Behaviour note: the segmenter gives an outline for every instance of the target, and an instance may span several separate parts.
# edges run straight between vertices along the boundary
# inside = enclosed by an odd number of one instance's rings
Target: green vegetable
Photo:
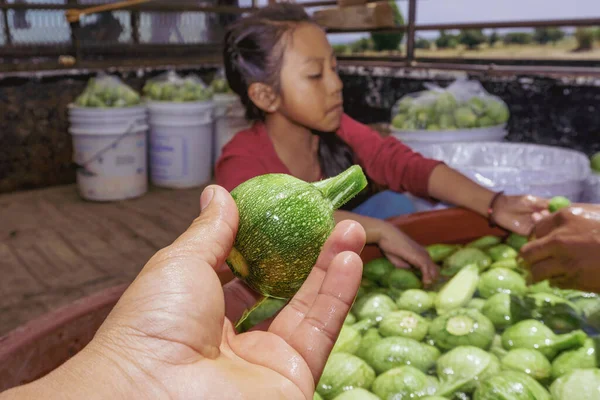
[[[553,213],[563,208],[568,208],[571,204],[570,200],[568,198],[561,196],[554,196],[549,202],[549,211]]]
[[[587,338],[587,336],[583,331],[579,330],[574,331],[567,334],[557,335],[549,328],[540,322],[535,320],[525,320],[507,328],[502,335],[502,343],[505,349],[509,350],[517,348],[535,349],[539,351],[551,361],[560,351],[573,349],[582,346]]]
[[[435,263],[439,263],[444,261],[448,257],[457,251],[460,247],[459,245],[437,244],[433,244],[435,245],[430,245],[426,247],[426,251],[427,250],[431,258]]]
[[[479,267],[480,271],[487,269],[491,264],[491,257],[478,248],[463,248],[453,254],[444,261],[444,265],[441,274],[447,276],[452,276],[458,272],[461,269],[471,264],[475,264]]]
[[[539,381],[543,382],[550,378],[552,370],[552,366],[548,360],[543,354],[536,350],[530,349],[513,349],[504,356],[501,361],[502,366],[504,369],[522,372],[527,374]]]
[[[448,400],[448,398],[439,396],[428,396],[426,397],[422,397],[421,400]]]
[[[473,264],[464,267],[441,289],[436,298],[435,305],[438,314],[441,315],[451,310],[463,307],[471,300],[477,288],[479,281],[479,269],[477,265]]]
[[[556,357],[552,363],[552,377],[555,379],[560,377],[576,369],[598,368],[597,359],[597,355],[594,340],[592,339],[587,339],[582,347],[572,350],[563,352]]]
[[[365,277],[371,281],[376,282],[382,284],[384,279],[395,267],[390,261],[385,258],[378,258],[364,264],[363,271],[363,277]]]
[[[370,328],[365,332],[363,337],[362,337],[360,345],[356,355],[365,360],[367,356],[370,353],[372,348],[383,339],[379,332],[377,328]]]
[[[459,107],[454,113],[454,118],[456,122],[457,127],[462,128],[472,128],[476,126],[477,117],[475,113],[470,109],[466,107]]]
[[[474,298],[468,302],[465,307],[466,308],[475,309],[481,312],[486,302],[486,300],[484,299],[478,298]]]
[[[253,308],[251,312],[248,313],[247,318],[244,319],[238,330],[239,333],[245,332],[249,330],[256,325],[272,317],[284,307],[287,302],[286,300],[271,298],[267,298],[262,302],[258,306]]]
[[[503,268],[494,268],[482,274],[479,281],[478,290],[480,296],[486,299],[497,293],[504,293],[522,295],[527,292],[526,282],[524,278],[514,271]]]
[[[494,327],[491,321],[477,310],[471,309],[456,309],[436,318],[430,325],[429,335],[437,347],[444,351],[460,346],[473,346],[481,348],[485,350],[489,349],[495,334]]]
[[[528,238],[524,236],[513,233],[511,233],[506,240],[506,244],[507,244],[517,251],[521,251],[519,250],[528,242]]]
[[[75,99],[75,104],[81,107],[98,108],[120,108],[136,106],[141,104],[141,98],[138,93],[117,78],[112,76],[106,76],[99,78],[94,78],[90,79],[83,93]]]
[[[362,388],[358,388],[343,392],[333,400],[380,400],[380,398],[374,394]]]
[[[321,396],[317,393],[319,392],[315,392],[313,396],[313,400],[323,400]]]
[[[534,300],[536,307],[541,307],[549,305],[552,306],[559,304],[565,304],[575,310],[577,307],[575,304],[561,297],[551,293],[534,293],[526,295],[526,297]]]
[[[391,369],[405,365],[410,365],[425,372],[432,368],[435,364],[440,355],[440,351],[436,348],[430,345],[424,344],[412,339],[401,337],[388,337],[377,342],[365,356],[365,360],[373,367],[377,374],[380,374]]]
[[[503,293],[496,293],[487,300],[481,311],[494,325],[498,329],[502,329],[512,324],[513,322],[511,311],[511,299],[509,294]]]
[[[418,341],[422,341],[427,334],[429,327],[429,323],[426,319],[415,313],[410,311],[403,310],[388,313],[384,316],[379,325],[379,332],[383,337],[398,336],[409,338]]]
[[[363,334],[369,330],[369,329],[377,326],[378,322],[373,318],[364,318],[352,325],[351,326],[357,331],[361,334]]]
[[[499,244],[487,249],[487,253],[491,256],[493,261],[496,262],[509,259],[516,259],[518,256],[518,252],[511,247],[505,244]]]
[[[501,239],[499,237],[495,236],[487,235],[489,236],[484,236],[471,242],[466,245],[467,248],[477,248],[483,250],[501,243]]]
[[[551,395],[553,400],[596,400],[600,399],[600,369],[576,369],[554,381],[550,388]]]
[[[344,324],[345,325],[352,325],[356,323],[356,318],[352,313],[348,313],[345,319]]]
[[[212,81],[210,86],[213,92],[216,93],[222,94],[223,93],[233,93],[226,80],[222,78],[217,78]]]
[[[542,385],[525,373],[514,371],[502,371],[502,372],[482,382],[479,388],[475,392],[473,400],[551,400],[550,395]]]
[[[600,173],[600,152],[596,152],[590,159],[590,166],[592,170],[592,172],[596,173]]]
[[[490,269],[497,268],[503,268],[507,269],[516,270],[520,267],[516,259],[509,258],[511,259],[505,259],[498,261],[495,262],[491,264]]]
[[[404,269],[396,269],[389,272],[383,279],[384,285],[390,288],[393,288],[401,290],[416,289],[422,289],[422,283],[420,279],[412,272],[408,270]]]
[[[493,339],[491,347],[489,351],[490,353],[495,355],[500,359],[501,359],[509,352],[503,347],[502,343],[502,339],[501,335],[497,334],[496,334]]]
[[[356,353],[359,348],[361,341],[361,334],[355,329],[351,326],[347,325],[344,325],[341,330],[337,340],[331,352],[333,353],[340,352],[352,354]]]
[[[333,399],[344,391],[351,390],[355,388],[362,388],[369,389],[375,378],[375,373],[371,367],[363,360],[353,355],[344,353],[332,353],[328,359],[321,377],[317,385],[317,392],[326,400]]]
[[[479,383],[500,372],[500,362],[497,357],[477,347],[469,346],[459,346],[440,357],[437,363],[437,374],[440,381],[440,386],[437,394],[441,394],[445,396],[450,396],[458,391],[469,393],[473,392],[477,387]]]
[[[227,263],[235,275],[253,289],[265,296],[280,298],[290,298],[296,293],[311,271],[325,241],[330,234],[334,226],[333,212],[357,194],[366,186],[367,182],[360,166],[354,165],[336,177],[310,184],[287,174],[269,174],[255,177],[241,184],[231,191],[231,195],[235,201],[239,211],[239,226],[234,245],[227,259]]]
[[[431,297],[428,293],[422,290],[418,289],[411,289],[404,291],[396,302],[399,309],[403,310],[412,311],[419,314],[427,311],[433,308],[434,302]]]
[[[426,396],[435,394],[438,384],[437,380],[433,377],[427,375],[418,369],[408,366],[404,366],[392,369],[378,376],[375,380],[372,387],[372,391],[383,400],[399,400],[421,398]]]
[[[374,294],[369,293],[356,301],[353,307],[353,313],[357,316],[360,321],[367,318],[372,319],[377,322],[381,321],[384,315],[392,311],[396,311],[397,309],[396,303],[388,296],[383,294],[373,293]]]

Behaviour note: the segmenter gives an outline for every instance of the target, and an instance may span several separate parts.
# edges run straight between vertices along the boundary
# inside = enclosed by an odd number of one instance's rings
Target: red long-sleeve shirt
[[[379,133],[345,115],[344,115],[337,133],[353,151],[357,162],[364,170],[371,180],[380,185],[397,192],[408,192],[420,197],[428,198],[428,183],[431,172],[441,161],[427,159],[392,137],[383,138]],[[230,191],[243,182],[256,176],[269,173],[281,173],[290,174],[289,170],[279,158],[263,123],[257,122],[249,129],[237,133],[224,148],[216,166],[216,183]]]

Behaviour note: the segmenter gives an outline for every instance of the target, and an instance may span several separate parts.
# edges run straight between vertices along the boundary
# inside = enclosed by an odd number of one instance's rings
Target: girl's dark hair
[[[274,3],[238,20],[228,27],[224,40],[224,61],[226,78],[230,87],[239,97],[246,110],[246,118],[250,121],[265,121],[265,112],[256,106],[249,97],[248,89],[252,83],[260,82],[268,85],[278,92],[280,88],[280,76],[285,48],[295,28],[304,23],[315,23],[301,5],[290,3]],[[332,177],[342,172],[355,163],[354,151],[337,135],[329,132],[319,132],[313,130],[313,134],[320,136],[318,157],[324,177]],[[358,196],[351,202],[346,204],[344,209],[351,209],[364,200],[363,196]]]

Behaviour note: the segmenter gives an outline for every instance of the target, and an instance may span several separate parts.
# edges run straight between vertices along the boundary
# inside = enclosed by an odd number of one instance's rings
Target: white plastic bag
[[[211,88],[206,86],[200,78],[194,75],[189,75],[185,77],[181,77],[175,71],[170,71],[150,80],[146,83],[143,89],[144,96],[154,101],[177,102],[197,102],[208,101],[213,98],[213,92]]]
[[[501,125],[507,122],[510,116],[507,105],[499,98],[488,93],[483,87],[479,81],[472,81],[462,78],[455,81],[445,89],[430,83],[425,84],[428,90],[408,94],[399,99],[392,108],[392,129],[402,131],[416,131],[421,130],[438,131],[462,129],[483,128]]]
[[[117,77],[101,73],[97,77],[90,79],[83,93],[76,99],[75,104],[80,107],[99,108],[119,108],[136,106],[141,103],[141,98],[139,94]]]

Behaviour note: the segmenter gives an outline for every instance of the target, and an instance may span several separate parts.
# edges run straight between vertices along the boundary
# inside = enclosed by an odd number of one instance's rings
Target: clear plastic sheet
[[[100,73],[97,77],[90,79],[83,93],[76,99],[75,104],[80,107],[99,108],[119,108],[136,106],[141,103],[141,96],[119,78],[115,76]]]
[[[557,147],[518,143],[496,143],[482,142],[479,143],[429,144],[412,146],[414,150],[430,158],[441,160],[481,185],[495,191],[503,190],[509,195],[530,194],[546,198],[562,195],[574,202],[582,202],[587,181],[591,175],[588,157],[584,153]],[[418,211],[434,209],[429,202],[413,197]],[[434,208],[444,208],[444,204]]]
[[[582,202],[587,203],[600,204],[600,174],[591,174],[586,181],[583,195]]]
[[[185,77],[179,75],[173,71],[169,71],[148,81],[143,88],[143,92],[146,97],[154,101],[179,102],[202,102],[212,100],[213,96],[212,88],[207,86],[198,76],[192,74]]]

